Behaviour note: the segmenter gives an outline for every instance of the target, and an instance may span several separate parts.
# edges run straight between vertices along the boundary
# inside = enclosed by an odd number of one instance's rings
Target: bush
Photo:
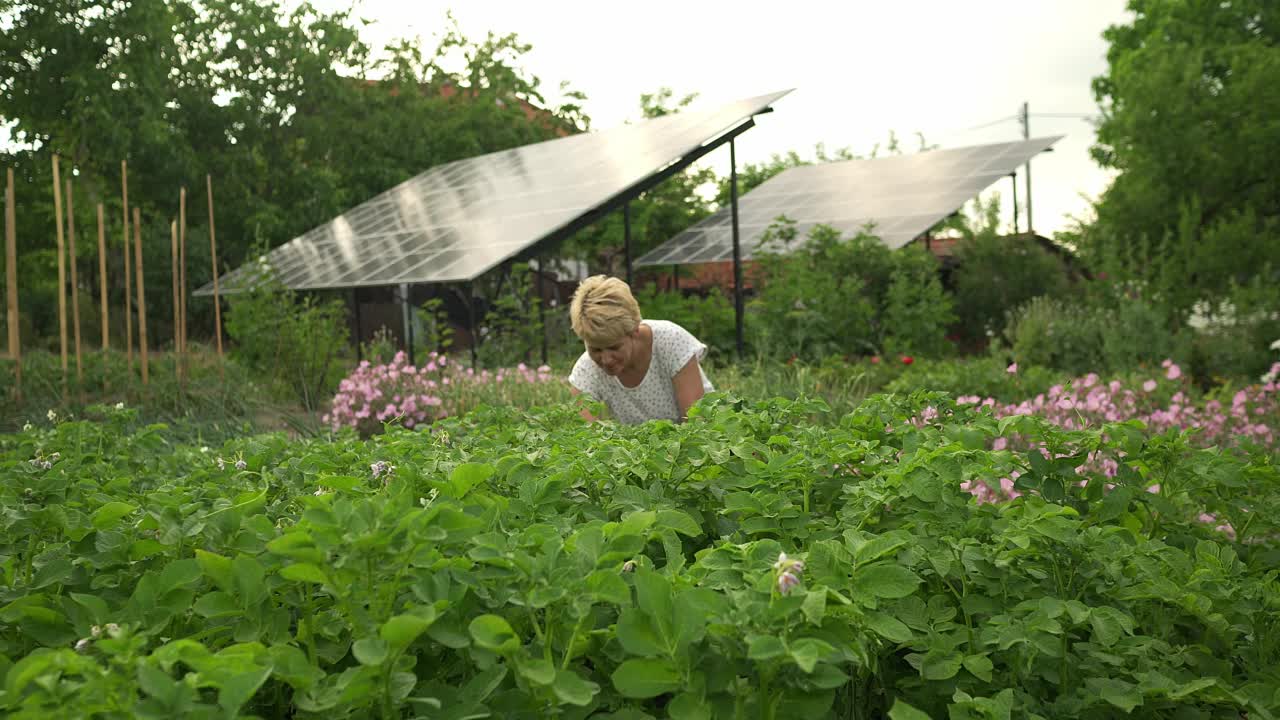
[[[988,333],[999,335],[1004,332],[1007,313],[1040,296],[1059,297],[1065,294],[1069,283],[1063,261],[1035,242],[1024,237],[1001,237],[992,232],[983,232],[959,242],[957,250],[957,266],[952,276],[960,333],[969,341],[981,341],[988,337]]]
[[[546,365],[533,369],[521,364],[516,367],[476,373],[472,368],[463,368],[446,356],[430,351],[424,364],[418,367],[409,364],[406,353],[400,351],[385,365],[364,360],[342,381],[322,421],[336,431],[349,427],[364,437],[378,433],[388,424],[400,424],[407,428],[430,424],[442,418],[466,412],[480,405],[513,405],[525,408],[569,399],[566,383],[560,381]]]
[[[918,352],[929,354],[946,352],[945,328],[952,320],[949,303],[937,279],[937,260],[920,250],[890,251],[878,238],[864,232],[847,239],[831,227],[817,226],[797,245],[794,224],[786,220],[768,231],[755,254],[757,294],[751,303],[751,344],[760,355],[818,361],[827,356],[879,355],[888,352]]]
[[[1152,365],[1166,358],[1184,359],[1188,353],[1183,339],[1170,326],[1164,309],[1134,293],[1127,293],[1112,285],[1104,299],[1097,302],[1067,301],[1044,296],[1036,298],[1011,313],[1007,321],[1006,334],[1013,358],[1021,365],[1046,367],[1078,375],[1094,372],[1117,373],[1143,365]]]
[[[731,357],[736,351],[736,320],[732,300],[721,293],[713,291],[704,296],[686,294],[679,292],[661,291],[653,284],[638,291],[635,295],[645,318],[669,320],[682,326],[710,348],[721,357]]]
[[[974,395],[993,397],[1004,402],[1013,402],[1045,392],[1062,378],[1062,373],[1047,368],[1020,364],[1012,373],[1007,363],[997,357],[976,357],[962,360],[922,361],[913,364],[885,387],[886,392],[909,394],[921,390],[945,391],[955,396]]]
[[[1255,280],[1251,285],[1233,287],[1231,292],[1218,303],[1202,301],[1196,304],[1188,321],[1193,336],[1190,366],[1194,375],[1205,383],[1218,383],[1228,379],[1243,379],[1252,382],[1268,370],[1276,355],[1270,345],[1280,338],[1280,289]]]
[[[269,380],[277,395],[298,401],[309,411],[317,410],[337,385],[342,372],[339,360],[347,354],[349,338],[346,323],[346,306],[339,300],[323,301],[313,295],[303,295],[283,287],[264,264],[245,291],[229,296],[229,307],[225,318],[227,334],[235,343],[233,352],[242,364]]]

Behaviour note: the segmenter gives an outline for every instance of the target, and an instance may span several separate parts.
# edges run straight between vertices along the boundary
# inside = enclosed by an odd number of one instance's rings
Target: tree
[[[113,277],[122,272],[119,223],[120,160],[129,161],[130,205],[141,206],[152,244],[166,244],[168,220],[177,216],[178,187],[187,185],[191,248],[204,234],[203,176],[212,175],[217,203],[221,266],[239,266],[257,246],[276,246],[435,165],[578,132],[587,122],[579,93],[567,92],[562,106],[543,110],[538,80],[522,70],[522,58],[530,48],[511,33],[470,41],[450,18],[434,55],[423,55],[413,43],[401,42],[378,53],[361,41],[350,13],[325,14],[305,4],[289,12],[280,0],[116,0],[86,9],[80,0],[0,0],[0,128],[18,148],[0,156],[0,163],[19,167],[19,213],[23,277],[24,309],[35,309],[36,331],[49,333],[55,287],[50,156],[62,154],[64,177],[77,172],[77,227],[94,228],[94,203],[106,202]],[[208,255],[189,266],[192,289],[211,279]],[[167,286],[167,262],[149,262],[148,287]],[[212,318],[208,302],[192,305],[193,321]],[[82,243],[86,268],[96,261],[96,243]],[[123,288],[113,288],[113,304],[123,304]]]
[[[1120,172],[1096,205],[1096,220],[1081,227],[1074,238],[1096,266],[1113,273],[1146,282],[1149,292],[1165,297],[1172,310],[1184,310],[1199,298],[1224,292],[1231,284],[1258,276],[1275,278],[1275,248],[1280,239],[1280,176],[1274,172],[1274,159],[1280,152],[1280,6],[1269,0],[1239,0],[1223,3],[1194,0],[1130,0],[1131,23],[1111,27],[1103,34],[1110,44],[1107,73],[1093,81],[1094,92],[1103,112],[1093,157],[1103,166]]]

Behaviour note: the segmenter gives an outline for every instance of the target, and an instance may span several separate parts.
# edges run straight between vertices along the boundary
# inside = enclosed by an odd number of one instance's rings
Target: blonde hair
[[[571,326],[576,335],[585,342],[600,347],[611,346],[636,329],[641,321],[640,309],[627,283],[615,277],[596,275],[583,280],[575,291],[570,308]]]

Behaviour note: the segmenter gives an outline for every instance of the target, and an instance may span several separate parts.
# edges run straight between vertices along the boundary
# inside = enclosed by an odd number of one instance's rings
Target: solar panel
[[[297,289],[343,288],[411,283],[435,283],[471,280],[564,228],[586,214],[622,196],[673,163],[723,136],[791,91],[787,90],[746,99],[703,110],[689,110],[599,132],[573,135],[440,165],[412,178],[270,252],[265,258],[284,285]],[[252,279],[252,263],[220,278],[221,290],[234,293]],[[197,296],[212,294],[212,282],[196,292]]]
[[[891,249],[903,247],[993,183],[1061,139],[1062,135],[1028,140],[932,151],[876,159],[843,161],[793,168],[776,175],[739,199],[740,258],[750,259],[760,239],[780,214],[796,222],[797,235],[791,248],[803,242],[814,225],[825,224],[847,234],[856,234],[872,222],[872,233]],[[637,266],[673,265],[728,261],[732,259],[731,209],[726,206],[634,261]]]

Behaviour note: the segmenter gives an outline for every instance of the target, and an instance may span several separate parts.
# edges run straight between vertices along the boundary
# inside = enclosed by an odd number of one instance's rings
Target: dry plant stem
[[[9,167],[7,175],[5,217],[6,268],[8,296],[7,309],[9,354],[15,365],[15,397],[18,404],[22,404],[22,370],[21,347],[17,285],[16,250],[16,220],[14,178],[13,170]]]
[[[78,307],[78,284],[76,238],[74,216],[73,185],[69,177],[66,181],[67,225],[71,295],[71,308],[76,367],[76,379],[80,402],[84,405],[83,371],[82,360],[80,315]]]
[[[100,282],[101,333],[102,351],[109,351],[109,322],[108,289],[106,258],[104,207],[103,203],[97,203],[98,250]]]
[[[180,282],[180,297],[181,333],[180,360],[182,367],[181,379],[185,382],[188,370],[187,363],[187,273],[186,250],[186,188],[182,187],[180,191],[179,240]]]
[[[128,190],[127,161],[121,161],[123,217],[123,239],[125,278],[125,317],[126,339],[126,354],[129,377],[131,378],[133,373],[133,340],[131,307],[132,285],[131,276],[129,218]]]
[[[225,371],[223,365],[223,352],[221,324],[219,277],[217,258],[216,233],[214,218],[214,207],[211,180],[211,175],[206,175],[209,215],[209,228],[211,248],[211,257],[213,284],[213,294],[215,309],[215,335],[219,366],[220,379],[225,377]]]
[[[181,387],[182,373],[181,365],[178,361],[179,354],[180,334],[179,280],[178,259],[178,233],[176,221],[171,221],[172,295],[174,319],[174,340],[173,355],[176,375]]]
[[[142,384],[144,389],[149,385],[149,358],[146,318],[146,308],[143,257],[140,223],[140,211],[136,206],[133,210],[133,221],[135,257],[136,264],[139,341],[139,352],[141,367]]]
[[[60,351],[62,376],[61,385],[63,403],[67,401],[67,377],[68,367],[66,301],[66,268],[62,200],[60,181],[59,157],[56,153],[53,157],[53,178],[55,206],[55,216],[58,274],[58,301],[60,336]]]

